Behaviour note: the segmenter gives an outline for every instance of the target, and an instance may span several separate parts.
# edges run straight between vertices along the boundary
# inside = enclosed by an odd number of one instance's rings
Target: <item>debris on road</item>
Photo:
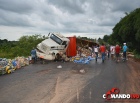
[[[84,69],[73,69],[71,72],[75,74],[85,74],[86,72],[86,70]]]
[[[60,65],[58,66],[56,67],[58,68],[62,68],[62,66]]]
[[[89,64],[90,61],[96,59],[94,58],[93,58],[90,56],[86,57],[85,57],[78,59],[80,60],[75,60],[72,62],[76,63],[87,64]]]
[[[82,69],[81,68],[80,73],[85,73],[85,71],[86,70]]]
[[[14,59],[12,59],[0,58],[0,75],[13,73],[16,69],[19,69],[24,66],[29,65],[29,59],[24,57],[17,57]]]

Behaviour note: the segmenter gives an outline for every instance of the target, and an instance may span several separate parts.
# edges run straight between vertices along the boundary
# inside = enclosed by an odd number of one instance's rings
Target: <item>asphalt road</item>
[[[76,64],[72,62],[68,62],[64,63],[60,62],[48,62],[44,64],[36,63],[38,64],[32,64],[15,71],[14,73],[0,76],[0,103],[102,103],[106,102],[113,103],[111,102],[122,103],[128,103],[132,102],[136,103],[140,103],[140,99],[132,99],[134,100],[126,99],[118,99],[113,101],[111,100],[107,101],[106,99],[103,99],[103,94],[115,87],[119,88],[121,94],[130,94],[134,93],[136,94],[140,94],[140,63],[129,60],[127,62],[123,62],[117,63],[114,61],[110,60],[110,59],[105,61],[103,64],[99,58],[97,64],[94,60],[89,63],[91,64]],[[80,73],[79,71],[84,69],[85,73]],[[62,68],[57,68],[58,65],[62,65]]]

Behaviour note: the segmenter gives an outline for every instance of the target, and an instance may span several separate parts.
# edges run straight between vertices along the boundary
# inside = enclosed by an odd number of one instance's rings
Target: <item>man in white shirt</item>
[[[115,46],[110,46],[111,58],[114,59],[115,50]]]
[[[99,50],[98,46],[97,44],[94,48],[94,51],[96,55],[96,63],[97,61],[98,56],[98,52]]]

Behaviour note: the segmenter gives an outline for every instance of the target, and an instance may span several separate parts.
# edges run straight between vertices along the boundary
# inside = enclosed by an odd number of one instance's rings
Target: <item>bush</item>
[[[47,38],[44,36],[39,35],[35,34],[35,35],[30,36],[26,35],[28,36],[23,36],[19,38],[19,41],[13,42],[6,40],[8,41],[4,40],[7,42],[1,43],[0,44],[0,58],[13,58],[19,56],[29,56],[31,51],[33,47],[36,47],[38,43],[39,43],[45,39]]]
[[[134,58],[139,59],[140,59],[140,54],[136,54],[135,53]]]

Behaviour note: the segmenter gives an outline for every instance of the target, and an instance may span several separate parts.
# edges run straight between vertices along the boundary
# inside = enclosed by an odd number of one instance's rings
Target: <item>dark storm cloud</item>
[[[64,25],[64,29],[66,27],[70,28],[69,25],[73,24],[72,28],[74,29],[73,31],[75,31],[75,24],[76,26],[76,28],[81,26],[82,24],[88,26],[94,25],[105,26],[113,26],[115,25],[117,21],[119,21],[122,15],[125,11],[128,12],[132,11],[136,7],[138,7],[139,1],[140,0],[134,0],[133,2],[130,0],[83,0],[0,0],[0,7],[1,11],[0,12],[2,16],[0,16],[1,23],[0,24],[1,25],[7,25],[12,26],[11,25],[15,26],[15,25],[19,26],[21,22],[21,26],[31,25],[30,20],[29,22],[28,17],[30,18],[32,13],[38,16],[39,18],[37,19],[42,19],[42,22],[48,22],[52,25],[56,25],[59,23],[62,25]],[[83,17],[82,19],[80,16],[84,16],[85,17],[84,19],[94,19],[95,23],[91,21],[87,23],[83,21]],[[5,13],[1,12],[2,10],[8,14],[6,15]],[[57,13],[58,11],[63,14],[61,14]],[[124,12],[122,13],[120,15],[120,12]],[[68,19],[70,18],[74,20],[72,20]],[[70,23],[67,23],[67,19],[68,21]],[[18,22],[15,21],[17,20]]]
[[[87,0],[92,10],[92,12],[97,14],[98,16],[98,14],[107,15],[105,14],[110,12],[112,13],[117,12],[130,12],[137,8],[140,8],[140,0],[132,0],[134,1],[130,0]]]
[[[0,0],[0,9],[2,9],[8,11],[19,13],[26,13],[31,12],[31,11],[33,7],[31,6],[31,2],[30,1],[32,0]]]
[[[112,12],[120,11],[123,12],[130,12],[137,8],[140,8],[140,0],[118,0],[120,1],[114,0],[115,1],[110,0],[109,1],[112,5]]]
[[[62,10],[62,11],[72,13],[70,14],[84,13],[85,11],[86,6],[85,3],[86,0],[48,0],[49,3],[54,5]]]
[[[12,33],[6,28],[10,28],[14,34],[18,31],[22,34],[23,31],[27,32],[31,32],[44,33],[49,31],[56,32],[69,32],[78,33],[82,32],[86,33],[100,33],[111,34],[112,30],[112,29],[120,20],[122,18],[125,16],[125,12],[129,13],[137,8],[140,8],[140,0],[89,0],[0,0],[0,34],[4,34],[9,32]],[[20,27],[20,30],[17,28]]]
[[[31,5],[31,4],[30,0],[0,0],[0,15],[1,13],[0,20],[0,25],[9,26],[19,26],[24,27],[33,26],[30,22],[28,18],[28,14],[29,16],[31,12],[32,14],[33,8]]]
[[[0,20],[0,25],[7,26],[22,26],[20,27],[24,26],[22,27],[29,26],[34,26],[32,25],[31,25],[28,19],[27,20],[27,16],[23,15],[19,15],[15,13],[11,12],[6,12],[2,10],[0,10],[0,15],[1,13]]]

